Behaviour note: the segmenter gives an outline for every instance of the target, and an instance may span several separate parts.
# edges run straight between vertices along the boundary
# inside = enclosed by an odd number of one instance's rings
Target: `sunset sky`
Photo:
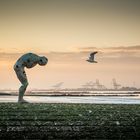
[[[140,70],[140,0],[1,0],[0,3],[0,75],[0,89],[8,88],[11,89],[18,89],[20,84],[13,70],[13,66],[17,59],[23,54],[29,52],[33,52],[38,54],[47,56],[49,60],[48,65],[44,67],[37,66],[32,69],[26,70],[29,82],[29,89],[36,88],[40,89],[43,88],[49,88],[55,84],[60,82],[64,82],[64,87],[79,87],[89,81],[94,81],[97,79],[107,87],[111,87],[111,81],[114,77],[123,86],[135,86],[140,88],[140,82],[139,78]],[[95,59],[99,62],[96,64],[91,64],[85,61],[91,51],[99,51]]]

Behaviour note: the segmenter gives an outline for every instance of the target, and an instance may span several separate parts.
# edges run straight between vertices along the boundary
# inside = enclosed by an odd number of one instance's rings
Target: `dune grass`
[[[140,139],[140,105],[107,105],[101,104],[103,105],[93,104],[28,104],[6,103],[0,103],[0,140],[3,139],[27,139],[114,139],[131,139],[129,140],[136,139]]]

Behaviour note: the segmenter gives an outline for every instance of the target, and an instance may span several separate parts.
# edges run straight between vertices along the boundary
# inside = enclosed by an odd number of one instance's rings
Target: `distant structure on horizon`
[[[95,82],[91,81],[86,83],[87,84],[82,85],[82,88],[80,89],[89,90],[109,90],[122,91],[120,90],[124,91],[124,90],[128,91],[126,90],[130,91],[134,90],[138,90],[140,89],[133,86],[127,86],[125,87],[118,83],[114,77],[112,80],[112,82],[113,88],[107,88],[103,85],[100,83],[99,79],[95,79],[97,80]]]
[[[106,87],[100,83],[99,79],[96,79],[95,83],[92,81],[85,83],[87,84],[82,85],[83,88],[88,89],[96,89],[101,90],[106,89]]]
[[[113,86],[115,90],[119,90],[117,89],[121,88],[121,84],[117,83],[115,78],[113,78],[112,81]]]
[[[61,89],[61,88],[64,83],[65,82],[61,82],[59,83],[58,83],[52,86],[55,90],[57,90]]]

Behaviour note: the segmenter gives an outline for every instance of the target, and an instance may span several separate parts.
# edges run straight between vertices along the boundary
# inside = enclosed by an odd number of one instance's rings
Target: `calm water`
[[[139,96],[134,97],[136,96],[131,97],[133,96],[127,97],[120,97],[116,96],[112,97],[104,96],[86,96],[82,97],[76,96],[25,96],[25,99],[31,103],[80,103],[97,104],[140,104],[140,94]],[[0,102],[17,102],[18,97],[16,96],[0,96]]]

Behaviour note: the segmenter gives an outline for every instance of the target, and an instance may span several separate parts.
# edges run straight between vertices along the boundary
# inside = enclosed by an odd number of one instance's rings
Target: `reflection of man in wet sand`
[[[48,61],[48,59],[44,56],[39,56],[35,54],[31,53],[26,53],[28,54],[25,54],[19,58],[14,66],[14,69],[16,73],[17,77],[21,83],[22,84],[20,88],[19,89],[19,93],[18,102],[21,103],[27,102],[27,101],[23,99],[24,94],[28,85],[28,82],[26,74],[24,70],[25,66],[27,68],[31,68],[38,64],[42,66],[46,65]]]

